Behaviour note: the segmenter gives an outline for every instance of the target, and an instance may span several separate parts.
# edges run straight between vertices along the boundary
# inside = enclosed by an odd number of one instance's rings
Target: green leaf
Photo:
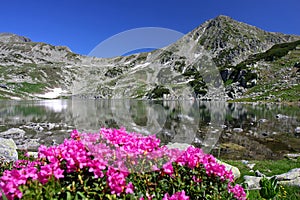
[[[4,200],[8,200],[8,199],[2,190],[1,191],[2,195],[2,199]]]
[[[83,199],[87,199],[83,193],[78,191],[77,190],[77,194],[83,198]]]
[[[272,177],[270,180],[264,177],[260,180],[260,182],[261,190],[259,191],[261,196],[262,197],[268,199],[274,198],[279,192],[279,188],[277,186],[277,181],[276,177]]]
[[[68,190],[67,192],[67,200],[72,200],[72,197],[70,192]]]

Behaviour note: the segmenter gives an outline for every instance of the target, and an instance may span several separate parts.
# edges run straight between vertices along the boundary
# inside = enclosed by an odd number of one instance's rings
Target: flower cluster
[[[185,191],[180,191],[182,192],[177,192],[171,196],[167,193],[165,194],[162,200],[187,200],[191,199],[187,196],[186,197]]]
[[[204,169],[208,177],[218,177],[222,181],[228,183],[228,193],[232,193],[236,199],[245,199],[245,193],[242,187],[238,185],[232,186],[233,182],[233,176],[231,172],[226,171],[224,166],[217,163],[215,158],[211,155],[203,153],[201,149],[190,146],[185,152],[177,149],[169,149],[165,146],[160,146],[160,140],[155,135],[145,136],[135,133],[129,133],[124,129],[110,129],[102,128],[99,133],[80,133],[75,130],[71,133],[71,139],[66,139],[61,145],[48,147],[44,146],[40,146],[37,159],[33,161],[17,161],[14,165],[14,169],[5,171],[0,179],[0,190],[2,190],[8,199],[22,198],[22,193],[19,188],[20,186],[32,183],[32,181],[37,181],[44,185],[51,179],[58,180],[63,182],[70,173],[77,173],[82,175],[87,172],[93,175],[93,180],[97,180],[103,178],[106,185],[104,190],[112,195],[122,196],[123,195],[137,195],[142,194],[135,182],[129,179],[129,175],[154,172],[158,174],[157,179],[168,177],[172,179],[178,175],[176,171],[173,167],[173,163],[187,167],[191,170],[201,167]],[[182,200],[190,199],[186,191],[180,189],[174,194],[164,193],[163,200],[183,199]],[[201,183],[202,177],[194,175],[191,178],[194,183]],[[144,193],[139,199],[147,198],[151,199],[155,194]],[[148,177],[144,182],[148,182],[151,178]]]
[[[243,187],[239,185],[238,184],[233,187],[231,184],[228,184],[228,191],[233,194],[235,195],[233,196],[237,199],[245,199],[246,195],[246,194]]]

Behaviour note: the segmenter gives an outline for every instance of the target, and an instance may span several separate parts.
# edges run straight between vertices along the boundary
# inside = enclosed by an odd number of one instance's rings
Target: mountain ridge
[[[32,99],[40,98],[36,94],[47,93],[57,87],[67,92],[59,95],[74,96],[85,98],[139,98],[143,99],[160,98],[169,98],[173,99],[194,97],[199,98],[236,99],[241,97],[251,84],[252,88],[259,80],[256,71],[246,66],[242,69],[238,69],[239,64],[256,54],[265,52],[275,45],[300,40],[300,36],[290,35],[279,33],[267,32],[254,26],[239,22],[227,16],[222,15],[205,22],[174,43],[164,48],[150,52],[121,57],[107,58],[98,58],[83,56],[72,52],[68,47],[56,46],[38,42],[33,42],[28,38],[11,34],[0,34],[0,94],[1,98]]]

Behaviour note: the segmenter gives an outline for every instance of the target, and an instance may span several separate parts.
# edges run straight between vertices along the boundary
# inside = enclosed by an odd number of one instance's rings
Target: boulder
[[[23,138],[25,134],[25,131],[21,129],[17,128],[12,128],[8,130],[0,133],[0,136],[6,138],[12,138],[16,139]]]
[[[234,178],[235,180],[239,178],[241,174],[238,168],[227,163],[221,161],[217,159],[216,159],[219,164],[224,165],[227,171],[230,171],[231,170],[234,176]]]
[[[300,168],[296,168],[291,170],[286,173],[278,175],[276,175],[276,177],[279,182],[279,183],[287,185],[292,185],[300,187]]]
[[[18,149],[34,150],[38,149],[41,144],[39,142],[40,139],[26,139],[22,141],[22,144],[18,144]]]
[[[296,168],[289,171],[289,172],[278,175],[275,175],[278,181],[278,184],[285,185],[293,186],[297,186],[300,187],[300,168]],[[264,177],[250,176],[244,176],[244,182],[249,186],[247,187],[251,190],[257,189],[260,189],[259,181]],[[269,179],[272,177],[266,177]]]
[[[18,154],[16,148],[17,150],[17,147],[15,143],[12,139],[8,139],[2,138],[0,136],[0,159],[7,162],[14,161],[18,160]]]
[[[283,185],[294,186],[300,187],[300,177],[297,177],[297,178],[291,180],[287,180],[286,181],[284,180],[278,182]]]
[[[189,146],[193,146],[190,144],[184,143],[180,143],[174,142],[176,143],[170,143],[165,146],[168,147],[170,149],[176,149],[174,148],[185,151]]]
[[[246,183],[248,187],[249,190],[253,190],[260,189],[259,181],[260,181],[262,177],[251,176],[245,175],[244,178],[244,183]]]

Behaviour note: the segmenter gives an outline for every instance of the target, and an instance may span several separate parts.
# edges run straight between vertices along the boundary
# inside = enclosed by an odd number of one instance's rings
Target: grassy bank
[[[253,161],[249,161],[249,164],[255,164],[255,165],[252,170],[245,164],[241,161],[235,160],[221,160],[227,163],[237,167],[240,170],[241,174],[240,178],[237,181],[237,183],[243,183],[244,179],[242,178],[246,175],[254,176],[255,174],[254,172],[257,170],[269,177],[271,176],[280,174],[285,173],[292,169],[296,168],[300,168],[300,158],[296,159],[298,160],[284,159],[275,161],[273,160]],[[299,187],[291,186],[284,186],[282,189],[281,187],[282,193],[286,193],[285,197],[281,196],[281,197],[276,199],[281,199],[296,200],[300,199],[300,189]],[[257,200],[263,199],[260,195],[258,190],[251,190],[253,191],[249,191],[249,194],[248,199],[253,200],[259,199]]]

